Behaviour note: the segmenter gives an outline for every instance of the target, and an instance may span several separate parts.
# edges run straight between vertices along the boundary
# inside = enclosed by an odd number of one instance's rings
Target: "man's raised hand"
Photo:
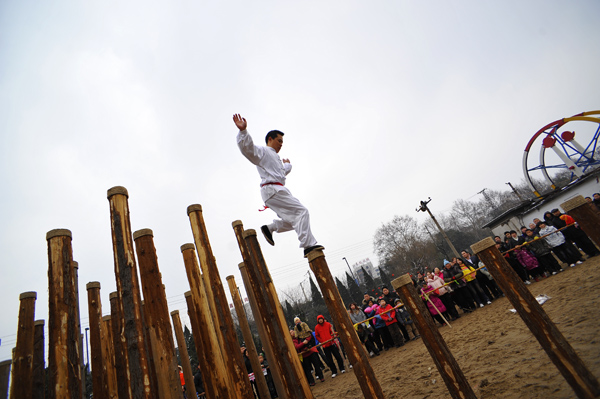
[[[247,122],[245,118],[244,118],[239,114],[234,114],[233,117],[233,121],[240,131],[246,130],[247,126]]]

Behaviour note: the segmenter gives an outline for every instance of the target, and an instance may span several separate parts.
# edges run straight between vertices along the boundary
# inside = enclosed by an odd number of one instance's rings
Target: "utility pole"
[[[429,197],[427,201],[420,201],[420,207],[415,210],[418,212],[427,212],[432,219],[442,235],[450,247],[456,257],[459,258],[460,256],[458,252],[452,243],[447,235],[438,222],[429,209],[427,205],[430,201],[431,203],[431,198]]]
[[[505,183],[512,189],[513,193],[517,196],[520,201],[524,201],[524,200],[515,188],[514,188],[510,182]]]
[[[345,260],[346,263],[354,280],[357,285],[358,286],[360,287],[358,283],[358,281],[351,268],[346,258],[344,257],[341,259]]]
[[[438,250],[438,251],[442,252],[447,259],[448,255],[443,247],[443,246],[438,245],[438,244],[435,240],[433,235],[432,234],[429,230],[427,226],[425,225],[424,227],[428,234],[432,240],[432,241]]]

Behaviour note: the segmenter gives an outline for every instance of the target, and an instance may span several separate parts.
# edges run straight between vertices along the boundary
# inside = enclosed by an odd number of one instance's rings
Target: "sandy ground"
[[[518,315],[510,312],[512,306],[506,298],[500,298],[490,305],[462,317],[452,324],[452,328],[442,327],[440,331],[478,398],[575,398],[575,394]],[[600,301],[598,281],[595,277],[600,276],[600,256],[589,260],[578,266],[528,286],[534,296],[545,294],[552,298],[543,305],[544,309],[593,374],[600,379]],[[451,398],[422,340],[418,339],[396,349],[392,349],[370,360],[375,372],[387,398]],[[332,379],[329,371],[325,373],[325,381],[313,387],[314,398],[364,398],[353,371],[349,371]]]

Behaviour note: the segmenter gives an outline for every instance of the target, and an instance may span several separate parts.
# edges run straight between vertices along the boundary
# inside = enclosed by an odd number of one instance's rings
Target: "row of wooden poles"
[[[87,283],[91,343],[94,398],[182,398],[169,313],[151,230],[147,229],[131,232],[127,190],[121,186],[108,190],[117,291],[110,294],[111,315],[103,317],[100,299],[100,282]],[[205,226],[201,205],[191,205],[187,209],[195,244],[183,244],[181,250],[190,288],[185,294],[190,321],[208,398],[254,398],[239,346],[227,300]],[[49,282],[49,388],[51,398],[82,398],[83,362],[77,283],[77,263],[73,261],[70,231],[59,229],[48,232]],[[293,399],[313,398],[291,339],[275,289],[254,230],[245,230],[240,220],[232,223],[243,261],[239,268],[279,397]],[[580,398],[600,397],[600,385],[503,257],[490,237],[472,246],[557,368]],[[0,393],[7,391],[9,369],[12,364],[11,399],[44,398],[44,321],[34,321],[36,293],[26,292],[21,295],[17,339],[12,361],[0,362]],[[318,282],[365,399],[380,399],[385,397],[338,292],[322,251],[317,250],[308,253],[308,262]],[[408,274],[391,282],[411,314],[436,366],[453,398],[476,398],[473,391],[415,288]],[[228,275],[227,280],[256,380],[256,385],[261,399],[270,397],[234,278]],[[563,209],[577,221],[596,243],[600,243],[600,214],[595,207],[579,197],[562,205]],[[178,311],[172,311],[171,316],[188,391],[194,393],[193,377]]]

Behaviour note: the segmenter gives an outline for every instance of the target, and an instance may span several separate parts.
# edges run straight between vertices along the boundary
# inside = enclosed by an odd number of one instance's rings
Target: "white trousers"
[[[275,219],[269,228],[272,232],[282,233],[291,230],[295,230],[298,236],[301,248],[307,248],[316,245],[317,241],[312,234],[310,226],[310,219],[308,210],[302,205],[298,199],[293,196],[289,190],[285,189],[280,189],[272,196],[265,201],[265,205],[274,211],[280,219]]]

